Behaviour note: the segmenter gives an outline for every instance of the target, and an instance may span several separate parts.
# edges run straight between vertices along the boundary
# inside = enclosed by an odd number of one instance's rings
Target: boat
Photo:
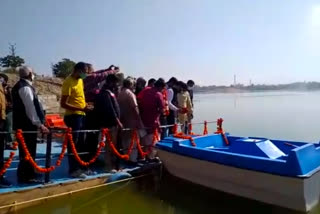
[[[308,212],[318,204],[320,195],[320,143],[297,142],[280,140],[275,140],[258,137],[245,137],[233,136],[229,134],[218,133],[200,136],[182,137],[184,138],[171,136],[159,141],[156,145],[159,156],[165,167],[172,175],[209,188],[235,195],[286,208],[299,211]]]

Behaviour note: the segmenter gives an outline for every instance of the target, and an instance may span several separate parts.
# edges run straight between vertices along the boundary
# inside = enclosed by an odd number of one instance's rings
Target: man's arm
[[[178,111],[180,109],[178,108],[174,105],[172,103],[173,98],[174,94],[173,90],[172,89],[168,89],[167,91],[168,99],[168,105],[170,110],[174,111]]]
[[[62,108],[74,111],[85,111],[85,108],[79,108],[72,105],[67,102],[68,101],[68,97],[70,96],[66,95],[62,95],[61,99],[60,104]]]
[[[33,125],[37,126],[39,129],[42,124],[39,118],[34,105],[34,98],[32,90],[30,87],[21,87],[19,91],[19,95],[22,100],[23,104],[24,104],[27,116],[29,118]]]
[[[120,117],[119,119],[117,112],[116,114],[115,106],[113,104],[112,99],[115,99],[114,102],[117,102],[117,100],[113,97],[111,95],[108,91],[106,94],[106,102],[109,108],[110,116],[112,117],[109,119],[112,119],[116,121],[118,126],[121,128],[123,128],[123,126],[121,122],[120,121]]]
[[[164,103],[163,96],[159,91],[157,94],[158,95],[157,98],[157,107],[159,112],[162,113],[163,113],[165,105]]]

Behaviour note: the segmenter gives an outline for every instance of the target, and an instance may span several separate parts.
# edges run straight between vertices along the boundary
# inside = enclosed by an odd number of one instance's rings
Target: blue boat
[[[305,142],[296,142],[253,137],[241,137],[226,135],[224,139],[223,134],[211,134],[213,135],[197,136],[192,137],[196,146],[192,145],[190,140],[172,137],[168,137],[157,143],[158,153],[168,171],[175,176],[210,188],[274,205],[305,212],[310,210],[318,204],[320,195],[320,144],[309,143]]]

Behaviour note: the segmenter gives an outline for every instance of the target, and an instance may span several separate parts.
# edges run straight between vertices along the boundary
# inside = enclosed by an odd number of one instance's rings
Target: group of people
[[[173,77],[167,82],[161,78],[157,80],[152,78],[148,82],[141,77],[137,79],[129,76],[123,79],[117,72],[118,68],[112,65],[106,70],[94,72],[92,65],[84,62],[80,62],[75,65],[73,73],[65,79],[62,87],[61,102],[61,107],[66,109],[64,120],[67,126],[72,128],[73,131],[86,130],[98,130],[102,128],[108,128],[111,134],[113,142],[119,150],[126,152],[130,144],[133,130],[138,130],[138,134],[141,140],[142,145],[146,148],[151,145],[154,131],[157,128],[161,133],[161,137],[164,137],[171,133],[171,129],[159,129],[161,125],[172,125],[177,122],[183,125],[191,121],[193,109],[193,89],[194,83],[191,79],[186,83],[179,81]],[[77,150],[89,154],[82,158],[89,160],[95,155],[99,139],[99,133],[93,132],[88,132],[85,134],[81,132],[73,132],[73,137]],[[84,177],[95,172],[83,167],[72,157],[70,148],[68,148],[69,156],[69,172],[72,177]],[[116,170],[116,157],[107,145],[105,153],[105,169],[109,171]],[[134,147],[130,155],[130,159],[128,163],[134,164],[139,160],[138,150]],[[146,157],[151,160],[155,158],[155,153],[153,152]]]
[[[172,133],[171,128],[160,128],[161,125],[172,125],[176,123],[183,124],[183,130],[192,119],[193,115],[193,89],[194,83],[191,79],[186,83],[179,81],[173,76],[167,83],[163,78],[146,80],[141,77],[137,79],[129,76],[124,78],[120,75],[118,67],[112,66],[105,70],[95,71],[90,63],[80,62],[74,66],[72,74],[63,81],[60,105],[65,110],[64,123],[73,130],[73,141],[78,152],[85,153],[80,157],[87,162],[95,155],[100,137],[99,132],[81,132],[81,130],[97,130],[107,127],[111,134],[113,142],[120,151],[126,152],[130,144],[133,130],[137,130],[142,145],[145,149],[152,144],[152,138],[155,129],[159,130],[162,138]],[[40,130],[44,135],[50,132],[44,124],[45,118],[42,106],[32,85],[35,76],[31,67],[23,66],[18,69],[20,78],[12,89],[13,130],[21,129],[28,132],[23,134],[27,146],[31,156],[35,159],[37,136],[36,130]],[[19,148],[20,161],[18,168],[18,181],[23,183],[36,182],[37,175],[32,166],[25,158],[23,150]],[[95,172],[87,167],[81,166],[73,156],[70,146],[68,146],[69,173],[73,177],[83,178]],[[110,171],[116,170],[116,157],[106,145],[105,158],[105,170]],[[130,155],[129,164],[134,164],[141,159],[135,146]],[[147,159],[151,160],[155,159],[155,151],[148,155]],[[4,130],[1,125],[6,116],[1,114],[0,129]],[[0,169],[3,164],[3,151],[0,157]],[[5,179],[1,178],[0,183],[8,183]],[[5,102],[1,101],[1,113]]]

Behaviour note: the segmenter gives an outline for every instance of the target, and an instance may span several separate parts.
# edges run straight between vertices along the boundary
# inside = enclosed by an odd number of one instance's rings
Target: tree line
[[[16,54],[16,44],[9,44],[9,52],[7,56],[1,57],[0,58],[0,72],[9,73],[14,73],[16,72],[16,68],[25,64],[25,59]],[[70,59],[64,58],[62,60],[56,63],[51,65],[52,73],[54,77],[65,78],[71,74],[74,66],[76,63]],[[2,67],[3,70],[1,70]]]

